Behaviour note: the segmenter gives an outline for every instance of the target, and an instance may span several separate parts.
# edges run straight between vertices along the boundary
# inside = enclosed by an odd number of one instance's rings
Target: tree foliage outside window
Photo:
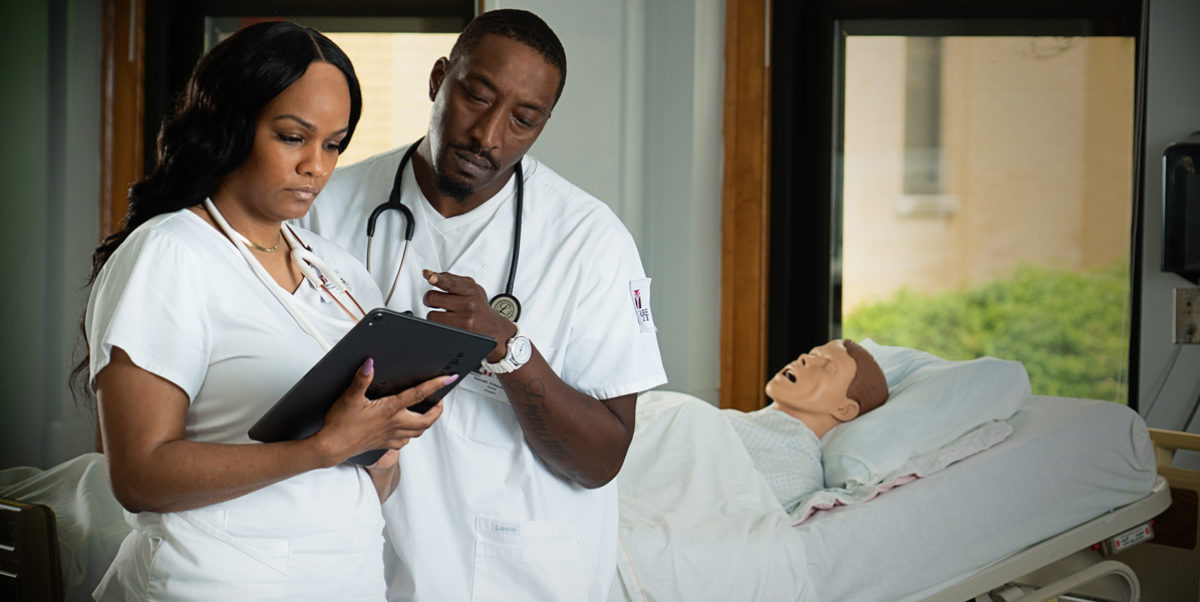
[[[880,344],[916,348],[947,359],[964,360],[987,355],[1021,361],[1029,374],[1033,394],[1106,400],[1127,403],[1125,375],[1128,325],[1125,320],[1129,285],[1126,261],[1108,268],[1085,270],[1067,270],[1021,265],[1008,276],[984,284],[937,294],[923,294],[904,287],[888,300],[863,306],[844,317],[843,336],[854,339],[870,338]]]

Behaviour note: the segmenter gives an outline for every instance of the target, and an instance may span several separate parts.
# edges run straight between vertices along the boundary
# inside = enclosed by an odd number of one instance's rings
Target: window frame
[[[772,64],[769,221],[763,234],[769,241],[767,325],[763,332],[767,362],[759,376],[761,382],[800,352],[835,337],[842,302],[834,278],[835,246],[841,244],[840,182],[843,111],[842,78],[845,35],[1115,35],[1135,37],[1135,104],[1131,252],[1129,360],[1129,406],[1137,409],[1141,271],[1140,222],[1142,160],[1138,151],[1142,128],[1144,49],[1141,27],[1142,7],[1138,0],[1015,0],[1004,3],[963,2],[951,0],[807,0],[795,3],[776,1],[771,21]],[[766,399],[759,393],[760,406]]]
[[[434,31],[459,31],[476,13],[477,5],[473,0],[341,0],[334,2],[315,0],[295,0],[288,2],[273,0],[193,0],[172,2],[149,2],[146,9],[145,73],[144,162],[148,170],[155,164],[155,138],[162,119],[170,112],[173,101],[186,82],[193,67],[205,51],[206,18],[270,16],[332,18],[375,18],[398,17],[429,20],[459,20],[457,30],[441,26]]]
[[[320,0],[148,0],[104,0],[103,15],[102,99],[100,233],[102,239],[120,228],[127,211],[127,188],[151,169],[156,162],[156,138],[159,127],[204,49],[205,17],[266,16],[276,15],[302,17],[398,17],[435,20],[458,19],[459,29],[482,9],[482,0],[342,0],[331,2]]]

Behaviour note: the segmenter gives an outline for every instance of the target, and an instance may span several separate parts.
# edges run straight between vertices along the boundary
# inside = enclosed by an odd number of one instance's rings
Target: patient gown
[[[735,410],[723,410],[752,460],[785,510],[791,512],[805,496],[824,487],[820,440],[806,424],[781,411],[769,407],[752,412],[743,412]]]

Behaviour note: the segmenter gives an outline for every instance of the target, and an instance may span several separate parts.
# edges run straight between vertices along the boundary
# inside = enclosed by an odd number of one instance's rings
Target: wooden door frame
[[[721,245],[720,407],[749,411],[763,407],[766,399],[763,390],[766,372],[768,299],[770,166],[770,90],[771,74],[769,48],[770,0],[727,0],[725,31],[725,82],[723,116],[723,171]]]
[[[127,209],[127,192],[130,185],[142,176],[144,151],[144,46],[145,42],[144,21],[145,11],[144,0],[105,0],[103,7],[103,39],[102,60],[100,162],[100,238],[104,238],[121,228]]]
[[[104,0],[102,11],[102,29],[100,171],[99,239],[103,240],[122,228],[128,205],[127,191],[130,185],[142,176],[144,150],[143,141],[144,119],[144,0]],[[100,426],[97,420],[95,435],[95,450],[104,452]]]

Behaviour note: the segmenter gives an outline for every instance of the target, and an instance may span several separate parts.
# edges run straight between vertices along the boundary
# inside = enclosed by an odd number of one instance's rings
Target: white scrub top
[[[252,444],[246,432],[325,352],[257,278],[228,238],[191,211],[183,210],[153,218],[133,232],[111,257],[94,283],[86,315],[92,378],[109,363],[114,345],[125,351],[136,365],[177,385],[187,394],[186,436],[189,440],[228,444]],[[133,530],[123,542],[115,560],[94,594],[98,600],[152,599],[157,600],[378,600],[384,596],[382,517],[376,492],[366,470],[345,464],[333,468],[314,470],[231,500],[184,512],[125,514]],[[377,288],[354,258],[314,234],[300,230],[297,235],[348,280],[358,301],[368,309],[381,303]],[[353,324],[350,317],[306,282],[291,296],[328,341],[338,341]]]
[[[398,491],[384,505],[387,538],[395,554],[387,564],[389,600],[604,600],[616,570],[616,481],[590,491],[551,472],[531,451],[500,384],[469,376],[445,401],[445,412],[435,425],[401,452],[402,477]],[[649,307],[650,287],[631,236],[610,209],[529,156],[523,159],[525,186],[523,237],[514,291],[522,306],[518,323],[557,374],[573,388],[602,400],[641,392],[666,382]],[[391,307],[427,315],[421,298],[430,288],[420,270],[446,271],[473,278],[491,296],[505,290],[513,241],[515,182],[468,214],[446,218],[437,213],[421,193],[409,164],[404,175],[403,202],[415,213],[416,229]],[[366,260],[365,219],[375,206],[387,199],[404,147],[337,170],[303,223]],[[391,210],[380,217],[372,250],[372,275],[383,291],[390,289],[403,247],[403,217]]]

